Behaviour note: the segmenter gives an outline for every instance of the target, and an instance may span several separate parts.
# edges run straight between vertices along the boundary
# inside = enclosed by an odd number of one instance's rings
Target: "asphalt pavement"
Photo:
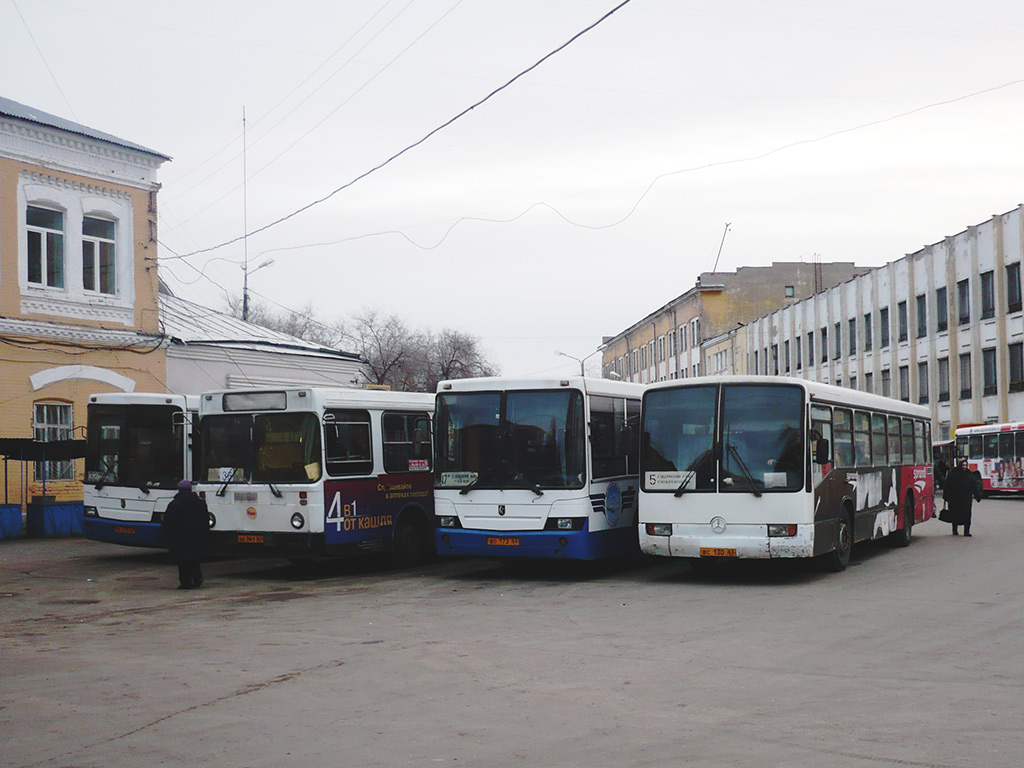
[[[310,574],[279,560],[243,559],[207,562],[202,590],[176,591],[176,570],[158,553],[74,539],[0,541],[0,766],[124,767],[129,766],[465,766],[717,766],[998,768],[1023,766],[1024,679],[1024,500],[986,500],[975,508],[974,538],[951,537],[949,526],[935,520],[915,527],[913,543],[905,551],[878,544],[857,546],[847,572],[829,575],[795,562],[742,562],[699,572],[679,561],[642,558],[587,568],[561,563],[507,567],[497,561],[448,559],[398,572],[368,560],[327,565]]]

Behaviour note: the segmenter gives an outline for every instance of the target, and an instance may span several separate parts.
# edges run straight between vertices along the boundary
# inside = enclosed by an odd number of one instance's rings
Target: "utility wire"
[[[43,63],[74,120],[79,123],[79,121],[70,103],[33,34],[16,1],[17,0],[10,0],[23,24],[29,37],[43,62]]]
[[[384,161],[361,174],[331,192],[327,195],[300,208],[245,235],[241,235],[217,245],[185,254],[180,258],[185,258],[219,249],[272,228],[330,199],[337,194],[385,167],[397,159],[425,142],[498,94],[566,48],[578,39],[595,28],[631,2],[633,0],[623,0],[619,4],[565,42],[488,94],[434,129],[417,141],[407,146]]]

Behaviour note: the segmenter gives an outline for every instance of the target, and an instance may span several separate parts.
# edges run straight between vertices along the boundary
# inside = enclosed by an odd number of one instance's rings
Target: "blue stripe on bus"
[[[160,538],[160,524],[149,522],[128,522],[112,520],[102,518],[84,517],[82,523],[83,533],[86,538],[97,541],[134,546],[160,548],[167,548],[167,544]]]
[[[631,526],[594,532],[582,531],[497,531],[450,528],[437,528],[436,537],[437,554],[508,558],[554,558],[591,560],[631,553],[638,551],[636,528]],[[515,540],[517,544],[488,544],[488,539]],[[560,544],[560,539],[565,539],[566,545]]]

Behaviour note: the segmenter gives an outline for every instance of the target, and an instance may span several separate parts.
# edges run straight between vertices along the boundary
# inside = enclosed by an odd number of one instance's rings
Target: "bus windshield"
[[[552,390],[442,394],[438,401],[437,432],[438,436],[436,477],[437,487],[471,489],[575,489],[583,487],[585,475],[584,432],[584,413],[582,392],[574,390]]]
[[[88,410],[86,467],[85,482],[101,488],[106,485],[145,488],[173,489],[184,476],[184,415],[181,408],[170,405],[104,405],[92,404]]]
[[[207,482],[236,483],[306,483],[318,480],[321,475],[321,446],[319,422],[313,413],[291,412],[287,413],[218,415],[205,417],[201,423],[201,454],[198,477]]]
[[[650,491],[710,491],[731,492],[794,491],[803,488],[803,391],[799,387],[772,385],[708,385],[661,389],[648,391],[645,402],[641,464],[644,468],[643,488]]]

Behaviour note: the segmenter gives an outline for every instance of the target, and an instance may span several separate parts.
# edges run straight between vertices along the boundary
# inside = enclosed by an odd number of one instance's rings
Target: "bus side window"
[[[382,419],[384,468],[387,473],[419,472],[430,470],[430,459],[429,420],[425,414],[407,413],[385,413]]]
[[[835,437],[834,452],[835,464],[839,467],[854,467],[854,460],[852,418],[851,410],[837,408],[834,412],[833,420]]]
[[[367,475],[373,473],[370,430],[370,417],[368,411],[336,409],[328,411],[325,415],[324,421],[326,464],[328,474],[336,476],[347,475]]]
[[[814,463],[819,464],[826,464],[832,461],[831,451],[832,443],[832,414],[829,408],[818,406],[812,406],[811,411],[812,432],[811,437],[811,450]]]

